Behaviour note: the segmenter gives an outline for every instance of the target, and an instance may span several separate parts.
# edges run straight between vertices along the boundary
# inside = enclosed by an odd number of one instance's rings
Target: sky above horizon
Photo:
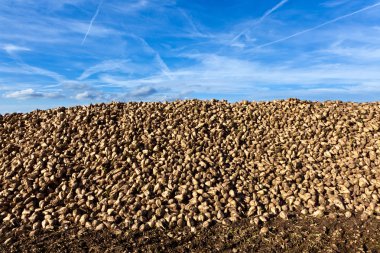
[[[337,100],[363,102],[380,100],[380,1],[328,0],[317,1],[287,0],[200,1],[158,0],[0,0],[0,113],[21,112],[65,106],[82,105],[93,103],[116,101],[170,101],[178,99],[225,99],[232,102],[242,100],[250,101],[295,98],[314,100]]]

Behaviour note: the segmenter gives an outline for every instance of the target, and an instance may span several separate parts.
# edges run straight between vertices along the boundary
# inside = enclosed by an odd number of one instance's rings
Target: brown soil
[[[260,233],[261,228],[251,224],[246,220],[227,226],[217,224],[209,228],[192,233],[188,230],[173,230],[167,231],[153,230],[146,232],[133,232],[123,235],[115,235],[106,230],[98,232],[88,230],[78,233],[78,228],[72,228],[62,231],[41,232],[33,237],[29,237],[27,229],[17,234],[13,232],[12,239],[0,246],[0,252],[380,252],[380,220],[370,219],[363,221],[357,217],[348,218],[341,216],[337,218],[310,218],[294,217],[288,220],[275,219],[265,224],[269,229],[267,233]],[[0,237],[1,242],[10,237],[4,233]]]

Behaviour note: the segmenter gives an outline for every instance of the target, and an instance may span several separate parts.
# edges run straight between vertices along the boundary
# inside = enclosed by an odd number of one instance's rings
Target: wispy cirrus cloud
[[[134,35],[133,37],[139,40],[142,44],[145,49],[150,53],[154,54],[155,60],[162,72],[163,73],[167,76],[170,77],[170,72],[171,72],[169,68],[162,58],[158,51],[157,51],[148,44],[146,40],[140,37]]]
[[[243,35],[253,28],[261,23],[270,15],[281,7],[289,1],[290,0],[282,0],[274,6],[268,10],[256,21],[251,25],[250,25],[245,29],[235,36],[232,40],[232,44]]]
[[[18,62],[16,66],[11,66],[4,64],[0,64],[0,73],[4,73],[14,75],[26,76],[24,75],[33,76],[40,76],[47,77],[54,80],[59,82],[63,82],[65,79],[65,77],[55,72],[42,68],[33,66],[23,63]]]
[[[334,8],[347,3],[351,1],[349,0],[328,0],[330,1],[326,1],[320,4],[323,6],[329,8]]]
[[[106,60],[85,69],[82,74],[78,78],[78,80],[84,80],[94,75],[106,72],[110,73],[114,72],[119,74],[122,73],[128,75],[128,77],[134,75],[143,75],[147,73],[154,73],[158,70],[165,74],[166,76],[170,76],[171,71],[159,53],[151,46],[148,43],[145,39],[134,34],[128,34],[128,36],[139,43],[139,47],[141,56],[141,60],[138,61],[127,58],[125,59],[118,59]],[[149,65],[145,64],[149,61]]]
[[[330,46],[326,49],[323,49],[319,52],[323,53],[343,57],[347,60],[351,61],[355,61],[369,62],[376,61],[380,60],[380,47],[375,45],[351,45],[343,40],[344,41],[338,41]]]
[[[78,80],[83,80],[88,78],[95,74],[106,72],[119,71],[117,72],[125,73],[132,72],[133,70],[131,65],[127,64],[131,62],[127,60],[107,60],[95,65],[88,68],[79,76]]]
[[[193,17],[190,15],[184,10],[180,8],[177,8],[179,12],[184,18],[189,25],[188,30],[189,30],[188,34],[184,34],[183,36],[187,36],[193,38],[209,38],[207,39],[216,38],[211,34],[207,33],[200,30],[199,26],[195,23]]]
[[[48,77],[59,82],[61,82],[65,80],[65,77],[60,74],[57,73],[46,69],[33,66],[26,64],[21,64],[21,67],[31,74],[35,75],[39,75],[43,76]]]
[[[367,11],[371,9],[376,8],[380,6],[380,1],[376,3],[365,7],[355,11],[338,17],[325,22],[315,26],[298,32],[288,36],[266,43],[259,45],[258,48],[262,48],[265,47],[282,42],[301,35],[318,29],[336,22],[347,18],[359,13]]]

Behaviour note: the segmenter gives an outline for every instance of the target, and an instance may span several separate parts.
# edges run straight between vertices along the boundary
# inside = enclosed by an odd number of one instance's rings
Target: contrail
[[[323,23],[308,29],[298,32],[286,37],[270,42],[257,46],[256,49],[262,48],[271,45],[284,41],[303,34],[320,28],[330,24],[338,21],[345,18],[349,17],[358,13],[360,13],[376,7],[380,5],[380,2],[377,3],[369,6],[368,6],[351,13],[341,16]]]
[[[232,41],[233,42],[253,27],[259,24],[265,20],[269,15],[281,7],[290,0],[283,0],[276,5],[270,9],[266,11],[262,17],[251,26],[246,29],[238,34],[238,35],[233,38]]]
[[[289,1],[287,0],[282,0],[282,1],[269,10],[264,13],[264,15],[260,18],[258,23],[262,22],[265,18],[275,11],[281,7],[286,3]]]
[[[98,15],[100,10],[101,6],[102,5],[104,0],[101,0],[98,6],[96,11],[91,20],[87,31],[82,41],[81,45],[83,45],[92,27],[93,23]]]

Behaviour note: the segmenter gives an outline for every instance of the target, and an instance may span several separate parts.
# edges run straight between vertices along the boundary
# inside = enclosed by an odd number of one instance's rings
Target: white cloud
[[[148,0],[140,0],[133,2],[129,4],[128,9],[131,11],[138,11],[144,9],[148,6],[149,2]]]
[[[274,65],[270,66],[257,62],[231,57],[209,54],[195,54],[186,56],[199,62],[191,67],[178,69],[171,72],[171,80],[163,74],[149,76],[142,78],[126,80],[114,78],[110,76],[101,76],[102,80],[108,82],[111,86],[118,87],[134,87],[138,88],[141,85],[146,85],[159,89],[158,96],[162,89],[169,88],[172,94],[183,92],[194,92],[206,94],[220,94],[224,96],[229,96],[235,94],[243,94],[247,95],[258,92],[266,87],[270,90],[276,90],[283,88],[290,88],[290,92],[303,91],[312,95],[310,88],[330,90],[337,90],[346,91],[354,87],[359,87],[369,82],[373,83],[380,82],[380,74],[376,66],[368,66],[364,69],[354,64],[324,64],[308,66],[301,66],[295,67],[291,64],[285,65]],[[371,88],[380,91],[380,86],[372,85]]]
[[[77,6],[81,4],[87,0],[61,0],[57,1],[45,0],[37,0],[39,1],[33,0],[12,0],[13,4],[16,4],[20,5],[24,7],[34,7],[38,4],[39,8],[42,8],[53,11],[59,10],[66,6],[67,5],[72,5]]]
[[[91,36],[94,37],[106,37],[111,35],[114,36],[118,36],[123,34],[121,31],[100,25],[92,24],[91,27]],[[68,27],[66,32],[72,32],[82,34],[88,32],[89,24],[82,22],[77,22],[71,21],[73,22],[67,22]],[[82,40],[83,41],[84,37]]]
[[[376,61],[380,61],[380,48],[371,46],[351,46],[339,45],[342,43],[337,43],[339,44],[334,44],[327,49],[319,51],[322,53],[339,56],[344,57],[348,60],[352,60],[360,62]]]
[[[101,93],[100,95],[98,92],[94,92],[86,91],[85,92],[79,93],[75,95],[75,99],[80,100],[95,100],[102,99]]]
[[[10,90],[10,87],[9,86],[0,84],[0,91],[5,91]]]
[[[174,0],[135,0],[131,1],[126,1],[126,3],[122,4],[116,4],[112,5],[113,9],[116,11],[121,12],[124,14],[135,15],[144,10],[151,9],[157,10],[161,10],[168,6],[172,6],[176,5],[176,1]]]
[[[132,96],[137,97],[145,97],[150,96],[158,92],[155,88],[151,87],[144,86],[136,89],[131,93]]]
[[[148,86],[146,86],[140,85],[135,88],[129,91],[125,89],[123,89],[119,92],[115,93],[108,93],[103,91],[99,91],[94,89],[87,90],[79,93],[74,96],[75,99],[80,100],[101,100],[105,101],[118,100],[126,100],[145,99],[159,92],[156,88]]]
[[[134,1],[126,3],[122,5],[118,4],[113,6],[113,8],[117,11],[118,11],[129,14],[138,12],[148,7],[149,2],[146,0],[136,0],[138,1]]]
[[[25,51],[30,51],[32,50],[26,47],[19,46],[12,44],[7,44],[3,46],[3,50],[7,52],[8,54],[12,54],[16,52]]]
[[[38,98],[59,98],[63,96],[57,93],[45,92],[37,92],[33,89],[29,88],[29,89],[20,90],[5,94],[4,97],[7,98],[21,99]]]

